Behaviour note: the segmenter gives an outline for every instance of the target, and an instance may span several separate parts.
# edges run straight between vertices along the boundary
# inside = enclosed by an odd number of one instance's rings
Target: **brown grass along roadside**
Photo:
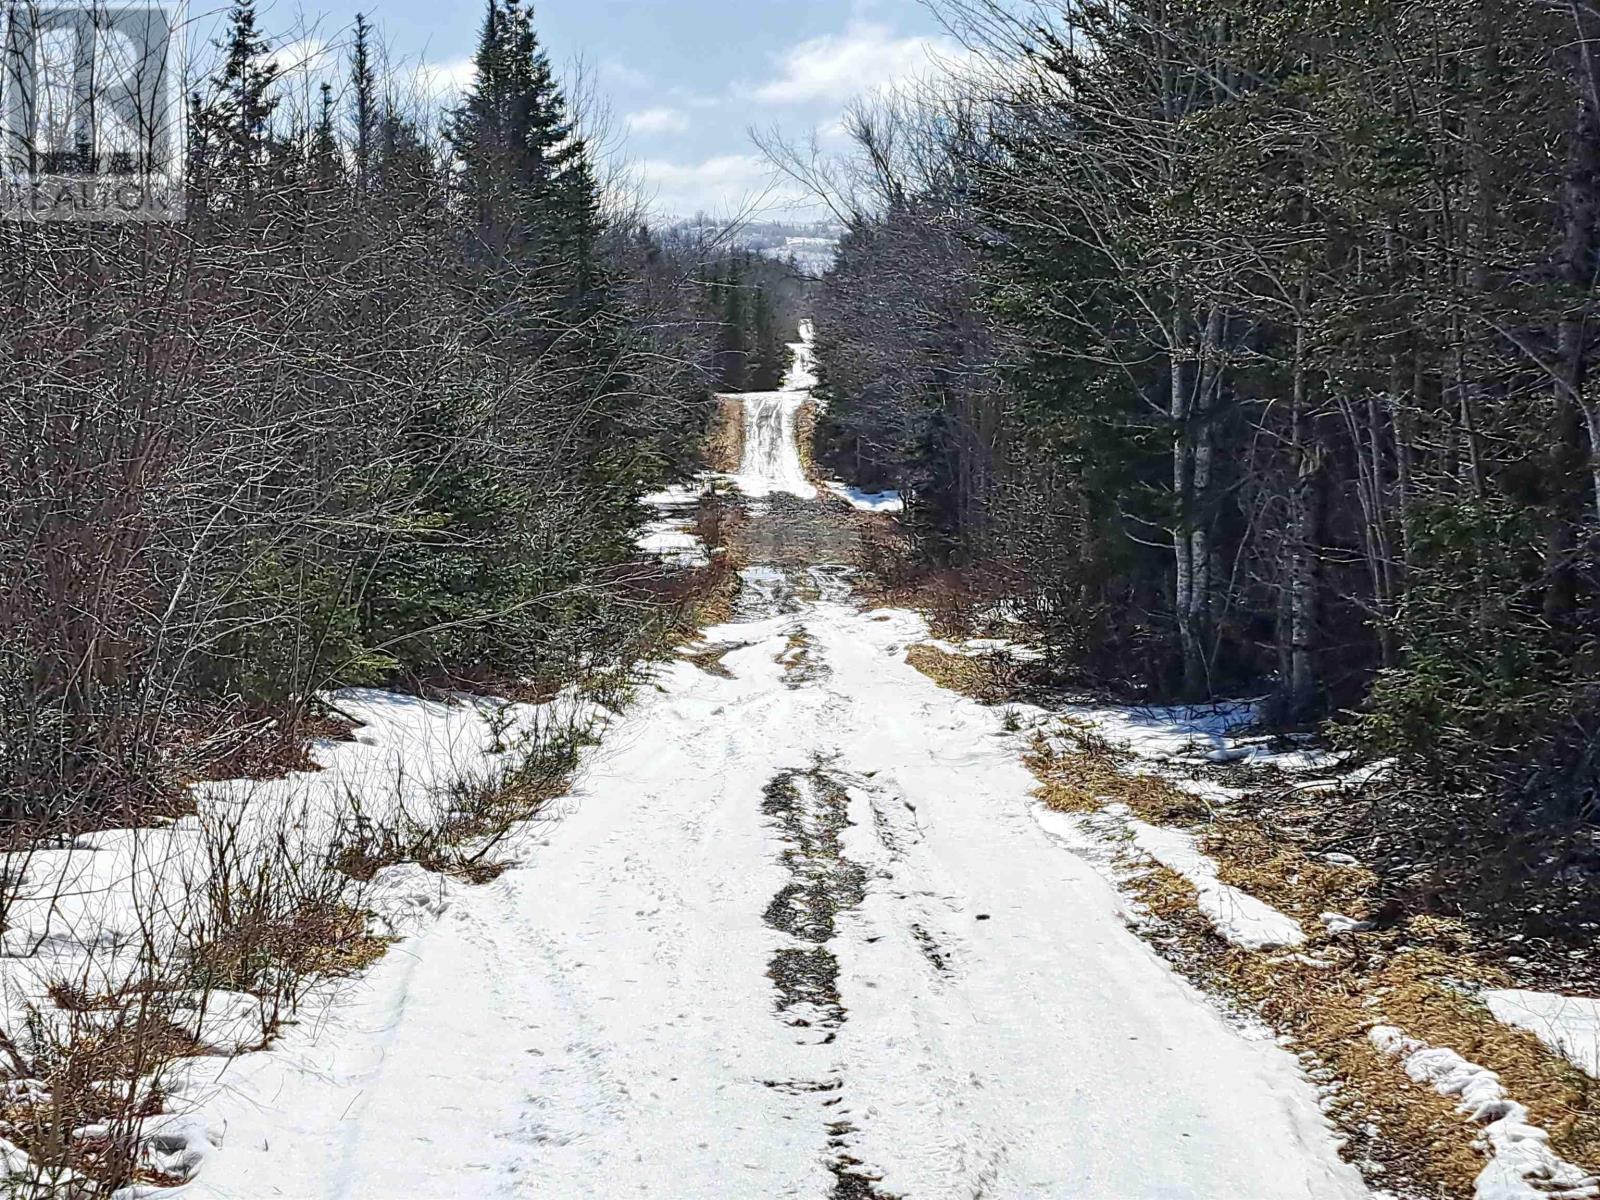
[[[744,435],[744,413],[742,403],[732,396],[719,395],[704,446],[703,457],[708,469],[719,472],[732,473],[739,471],[742,462]]]
[[[1161,776],[1131,772],[1132,755],[1111,744],[1083,722],[1064,720],[1059,726],[1057,744],[1048,743],[1043,736],[1036,737],[1026,762],[1041,783],[1036,794],[1053,810],[1088,814],[1113,803],[1123,803],[1140,819],[1153,824],[1185,824],[1209,819],[1212,811],[1204,801]]]
[[[1600,1161],[1600,1085],[1526,1032],[1501,1024],[1471,994],[1479,986],[1509,986],[1510,980],[1478,953],[1468,929],[1459,921],[1421,916],[1359,932],[1330,933],[1319,920],[1323,912],[1368,918],[1380,904],[1378,879],[1362,867],[1323,860],[1230,808],[1216,810],[1163,777],[1131,772],[1133,758],[1080,723],[1067,723],[1058,745],[1039,739],[1026,759],[1038,778],[1040,800],[1060,811],[1091,813],[1123,803],[1142,821],[1190,829],[1219,867],[1219,878],[1299,919],[1309,941],[1296,953],[1245,951],[1222,940],[1198,910],[1194,887],[1170,870],[1129,856],[1127,885],[1152,919],[1138,928],[1180,972],[1223,1001],[1250,1009],[1312,1058],[1311,1076],[1331,1089],[1329,1112],[1349,1138],[1346,1153],[1386,1187],[1417,1196],[1470,1197],[1485,1160],[1476,1145],[1479,1130],[1430,1087],[1413,1083],[1398,1064],[1371,1045],[1366,1033],[1376,1024],[1391,1024],[1496,1072],[1509,1092],[1550,1135],[1552,1149],[1570,1162],[1593,1169]]]
[[[906,652],[906,662],[939,685],[985,704],[998,704],[1014,696],[1018,689],[1019,671],[1015,661],[998,654],[957,655],[925,643],[910,645]]]

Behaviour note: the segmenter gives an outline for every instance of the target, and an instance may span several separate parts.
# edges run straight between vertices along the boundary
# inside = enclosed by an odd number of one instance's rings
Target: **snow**
[[[844,500],[857,510],[878,513],[898,513],[904,511],[904,503],[900,493],[894,490],[888,490],[877,492],[869,492],[835,481],[826,481],[825,486],[835,495]]]
[[[1368,1195],[1355,1169],[1341,1161],[1315,1091],[1282,1047],[1238,1031],[1126,928],[1122,899],[1091,861],[1036,820],[1035,782],[1001,713],[940,688],[905,661],[906,646],[929,638],[923,618],[905,610],[860,611],[843,568],[813,568],[803,580],[759,564],[746,569],[735,620],[706,630],[695,650],[720,655],[716,672],[684,659],[664,663],[594,753],[561,821],[539,828],[521,863],[484,888],[450,882],[412,907],[416,931],[323,1016],[294,1029],[276,1050],[239,1059],[196,1094],[227,1137],[189,1194],[213,1199],[382,1200],[397,1196],[593,1195],[675,1199],[842,1195],[852,1169],[887,1194],[942,1200],[981,1195],[1353,1200]],[[830,881],[836,889],[809,911],[821,934],[782,919]],[[756,457],[758,486],[785,483],[783,456]],[[791,824],[771,804],[771,786],[795,775]],[[781,963],[813,964],[787,994]],[[807,670],[790,673],[796,641],[806,646]]]
[[[787,345],[792,354],[790,369],[782,389],[788,391],[811,391],[818,382],[815,370],[814,335],[813,323],[807,318],[799,323],[798,340]]]
[[[692,483],[679,483],[642,497],[640,503],[659,512],[657,519],[645,523],[636,535],[635,544],[643,552],[657,557],[669,565],[685,568],[704,567],[710,562],[709,551],[694,529],[700,501],[707,486],[707,480],[698,480]]]
[[[758,500],[780,492],[811,500],[819,494],[806,475],[798,452],[795,420],[800,409],[810,398],[810,389],[815,386],[810,322],[802,322],[799,341],[790,345],[794,357],[782,391],[735,394],[745,411],[744,449],[740,469],[732,481],[744,495]]]
[[[799,410],[808,398],[808,393],[800,391],[738,393],[745,412],[744,458],[733,482],[744,495],[756,499],[765,498],[775,493],[785,493],[805,499],[816,499],[817,491],[807,478],[795,445],[795,421]]]
[[[1128,751],[1136,760],[1130,769],[1161,774],[1175,786],[1224,806],[1246,792],[1210,779],[1186,778],[1169,769],[1211,765],[1240,764],[1275,768],[1289,777],[1284,786],[1291,791],[1335,793],[1357,788],[1384,775],[1394,765],[1388,760],[1346,767],[1347,754],[1309,745],[1284,748],[1278,740],[1254,731],[1260,714],[1254,702],[1235,701],[1199,706],[1068,705],[1056,714]]]
[[[1353,918],[1343,914],[1332,912],[1324,912],[1319,915],[1319,920],[1330,935],[1345,935],[1369,931],[1375,927],[1371,921]]]
[[[1519,989],[1500,989],[1484,991],[1482,998],[1498,1020],[1529,1031],[1549,1047],[1592,1076],[1600,1077],[1600,999],[1570,996]]]
[[[905,610],[860,611],[843,568],[813,567],[803,579],[761,564],[747,569],[734,620],[704,631],[697,649],[720,655],[716,672],[683,658],[658,664],[630,710],[606,725],[571,794],[515,836],[517,864],[482,887],[402,866],[379,873],[366,899],[402,941],[362,977],[317,995],[269,1051],[188,1060],[160,1134],[170,1162],[199,1167],[183,1196],[211,1200],[381,1200],[532,1195],[680,1200],[841,1195],[870,1176],[883,1194],[943,1200],[974,1196],[1353,1199],[1370,1194],[1338,1145],[1299,1062],[1271,1039],[1237,1029],[1127,928],[1125,906],[1076,825],[1048,829],[1006,715],[943,689],[905,662],[906,646],[929,638],[923,618]],[[354,690],[337,701],[363,724],[356,741],[317,747],[326,770],[262,784],[207,785],[197,796],[203,812],[238,812],[254,836],[293,827],[309,847],[352,792],[373,808],[426,799],[429,787],[495,760],[489,734],[502,711],[521,722],[599,718],[574,700],[553,711],[481,701],[447,704]],[[793,486],[792,433],[787,446],[747,461],[749,484],[768,493]],[[116,832],[58,853],[90,873],[127,870]],[[1148,844],[1203,879],[1209,859],[1156,830]],[[153,862],[171,862],[195,828],[182,822],[155,837]],[[240,1001],[225,999],[210,1036],[226,1041]],[[1245,931],[1271,928],[1267,915],[1236,902]],[[37,935],[50,914],[33,910],[12,933]],[[105,935],[87,914],[71,925],[81,940]],[[789,818],[772,796],[790,779]],[[791,671],[795,643],[805,645],[805,671]]]
[[[1061,713],[1087,726],[1102,737],[1126,748],[1141,759],[1164,760],[1203,756],[1213,750],[1226,749],[1231,745],[1230,735],[1251,726],[1256,721],[1257,709],[1253,704],[1239,702],[1202,706],[1103,706],[1077,705],[1066,707]]]
[[[995,656],[1008,657],[1018,661],[1035,662],[1043,660],[1044,654],[1034,647],[1004,639],[992,638],[971,638],[958,642],[929,637],[925,643],[945,653],[957,656],[974,658]]]
[[[542,828],[524,863],[484,888],[448,884],[445,911],[379,964],[342,1006],[294,1031],[278,1050],[237,1060],[214,1080],[206,1112],[227,1134],[190,1196],[370,1200],[397,1196],[510,1195],[584,1196],[607,1178],[609,1194],[665,1198],[830,1195],[829,1136],[881,1178],[884,1193],[933,1198],[988,1195],[1350,1198],[1367,1195],[1354,1169],[1340,1162],[1314,1092],[1285,1050],[1239,1034],[1125,928],[1116,891],[1033,820],[1032,781],[997,713],[941,689],[903,662],[903,646],[927,630],[913,613],[862,614],[844,598],[801,602],[775,571],[748,573],[755,611],[704,634],[733,677],[671,662],[605,740],[562,821]],[[790,880],[782,834],[762,809],[762,790],[779,774],[820,764],[849,792],[841,853],[863,869],[864,897],[836,914],[837,991],[846,1014],[835,1029],[789,1025],[776,1009],[769,962],[798,940],[767,925],[762,912]],[[786,688],[780,662],[793,632],[806,635],[819,670],[804,684]],[[818,588],[837,597],[837,577],[821,577]]]
[[[1250,951],[1299,946],[1305,942],[1305,933],[1297,921],[1262,901],[1218,879],[1218,864],[1199,850],[1195,837],[1188,832],[1151,825],[1131,818],[1126,822],[1138,848],[1162,865],[1183,877],[1196,888],[1199,909],[1219,935],[1232,944]]]
[[[1508,1097],[1496,1073],[1463,1058],[1455,1051],[1411,1038],[1395,1027],[1379,1025],[1369,1031],[1369,1039],[1383,1054],[1399,1059],[1407,1075],[1416,1083],[1428,1085],[1441,1095],[1459,1100],[1457,1111],[1472,1122],[1483,1125],[1483,1142],[1490,1158],[1475,1182],[1476,1200],[1582,1200],[1600,1195],[1600,1180],[1558,1157],[1549,1147],[1547,1132],[1530,1124],[1528,1110]]]
[[[337,709],[361,724],[352,741],[318,742],[311,750],[324,770],[294,772],[279,780],[203,783],[192,788],[196,812],[164,827],[107,830],[80,836],[64,847],[7,854],[4,871],[17,879],[6,917],[0,966],[0,1027],[13,1034],[28,1029],[31,1011],[51,1029],[94,1019],[57,1009],[47,993],[51,982],[76,981],[89,992],[112,991],[144,976],[147,950],[161,962],[176,962],[188,936],[208,918],[207,888],[220,843],[228,837],[238,863],[270,862],[281,845],[289,862],[322,863],[337,827],[351,817],[353,796],[369,818],[380,819],[402,805],[419,812],[438,802],[441,786],[463,774],[493,769],[495,744],[552,722],[589,724],[600,717],[592,706],[564,696],[548,705],[508,705],[488,700],[430,701],[368,689],[350,689],[329,697]],[[232,1056],[260,1045],[275,1002],[236,992],[214,991],[206,995],[168,994],[171,1021],[195,1034],[211,1055],[181,1062],[177,1079],[208,1074],[218,1080],[250,1072],[243,1064],[273,1061],[273,1053]],[[174,1085],[168,1107],[145,1127],[154,1165],[175,1173],[208,1167],[226,1124],[195,1094]],[[407,911],[423,911],[412,896],[399,894],[385,871],[364,896],[351,897],[395,931],[414,925]],[[118,1194],[125,1199],[146,1193],[136,1188]]]
[[[647,523],[635,539],[637,547],[646,553],[659,557],[672,565],[684,567],[696,567],[708,565],[710,559],[703,541],[697,534],[682,527],[682,522],[669,518]]]
[[[308,847],[324,847],[335,822],[348,812],[350,795],[359,795],[367,815],[379,818],[398,804],[421,805],[446,780],[490,762],[490,714],[504,711],[513,726],[529,728],[548,718],[553,709],[472,699],[456,703],[430,701],[369,689],[348,689],[329,697],[336,709],[360,725],[351,742],[317,742],[312,752],[324,770],[293,772],[280,779],[197,784],[192,790],[198,811],[165,827],[110,830],[78,836],[69,848],[40,850],[8,859],[7,867],[27,873],[6,915],[0,978],[11,989],[24,983],[22,966],[47,956],[54,971],[69,971],[68,961],[122,943],[134,944],[153,906],[195,872],[210,869],[201,852],[207,823],[239,821],[243,845],[283,835]],[[114,975],[113,956],[102,952],[96,965]]]
[[[662,490],[643,496],[640,502],[647,506],[667,510],[690,508],[697,505],[706,492],[706,485],[702,480],[690,483],[681,483],[673,484]]]

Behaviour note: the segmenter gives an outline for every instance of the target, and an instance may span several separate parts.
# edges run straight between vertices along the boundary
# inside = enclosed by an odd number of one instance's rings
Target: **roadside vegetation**
[[[211,1063],[267,1045],[381,957],[431,891],[490,882],[515,862],[520,833],[570,787],[583,749],[636,686],[639,665],[667,653],[728,603],[735,577],[721,554],[726,506],[708,496],[696,521],[709,561],[689,568],[640,551],[641,497],[699,468],[719,391],[782,372],[775,341],[801,287],[787,267],[735,250],[713,232],[653,231],[601,161],[607,126],[586,85],[557,80],[523,5],[494,0],[483,10],[473,84],[447,112],[404,77],[364,18],[318,62],[290,65],[250,0],[236,0],[208,59],[192,64],[186,216],[175,224],[0,223],[0,423],[0,953],[0,1168],[7,1196],[95,1196],[191,1179],[212,1144],[189,1088]]]
[[[1589,381],[1600,345],[1593,316],[1600,158],[1595,15],[1584,7],[1504,0],[1284,8],[1250,2],[1042,6],[1026,23],[986,0],[949,0],[940,7],[973,55],[962,71],[859,104],[848,122],[857,152],[840,161],[773,146],[775,158],[849,217],[849,231],[815,308],[821,466],[866,489],[901,488],[913,555],[887,564],[893,588],[1043,650],[1056,684],[1145,703],[1251,696],[1272,729],[1315,731],[1388,771],[1368,809],[1365,848],[1397,904],[1573,951],[1591,947],[1600,924],[1600,569],[1600,417]]]
[[[1600,250],[1600,23],[1587,7],[1501,0],[1340,6],[1238,3],[1015,6],[948,0],[938,6],[971,55],[959,68],[858,104],[847,123],[856,147],[841,159],[774,144],[768,154],[847,218],[849,232],[815,306],[819,467],[867,490],[898,488],[907,504],[901,529],[863,543],[872,600],[921,609],[934,636],[907,649],[907,662],[941,684],[1001,709],[1006,728],[1031,737],[1042,805],[1062,816],[1133,902],[1135,928],[1222,1004],[1294,1041],[1370,1179],[1409,1195],[1486,1195],[1478,1176],[1503,1170],[1511,1193],[1591,1195],[1600,1161],[1600,1084],[1548,1044],[1495,1018],[1483,997],[1500,988],[1595,996],[1600,906],[1600,412],[1594,401],[1596,263]],[[1138,718],[1176,728],[1234,710],[1249,724],[1217,759],[1152,760],[1077,720],[1041,716],[1180,704]],[[1302,933],[1284,943],[1233,938],[1215,913],[1232,905]],[[1543,1160],[1523,1122],[1545,1130],[1561,1167]],[[1266,765],[1301,755],[1321,765],[1310,775]]]

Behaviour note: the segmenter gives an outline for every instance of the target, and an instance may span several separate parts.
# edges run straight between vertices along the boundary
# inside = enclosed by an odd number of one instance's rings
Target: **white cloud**
[[[818,101],[841,102],[858,93],[928,73],[941,65],[947,65],[963,56],[962,48],[950,38],[923,36],[897,37],[888,25],[857,20],[842,33],[824,35],[798,43],[776,58],[777,77],[750,90],[758,101],[775,104],[794,104]]]
[[[648,86],[651,81],[649,75],[618,58],[608,58],[602,60],[599,65],[601,74],[610,85],[626,88],[640,88]]]
[[[756,155],[730,154],[711,157],[698,162],[683,163],[662,159],[650,159],[635,164],[633,169],[642,184],[649,206],[659,213],[680,216],[690,216],[702,211],[721,216],[741,215],[749,208],[765,209],[797,202],[798,198],[776,182],[771,165]]]
[[[440,101],[453,101],[460,97],[472,83],[475,76],[475,65],[472,57],[460,57],[437,63],[422,62],[416,69],[415,76],[418,89],[429,98]]]
[[[690,126],[689,118],[681,110],[664,106],[650,108],[628,114],[624,119],[629,132],[639,134],[674,134],[686,132]]]

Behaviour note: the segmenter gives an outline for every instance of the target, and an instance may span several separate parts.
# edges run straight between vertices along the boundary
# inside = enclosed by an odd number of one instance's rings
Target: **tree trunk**
[[[1321,588],[1320,546],[1323,502],[1323,456],[1309,407],[1308,373],[1306,367],[1306,332],[1303,317],[1307,292],[1302,288],[1301,302],[1302,318],[1296,332],[1291,405],[1291,460],[1295,474],[1290,491],[1291,514],[1290,643],[1286,717],[1293,722],[1304,721],[1316,708],[1320,683],[1318,665]]]

